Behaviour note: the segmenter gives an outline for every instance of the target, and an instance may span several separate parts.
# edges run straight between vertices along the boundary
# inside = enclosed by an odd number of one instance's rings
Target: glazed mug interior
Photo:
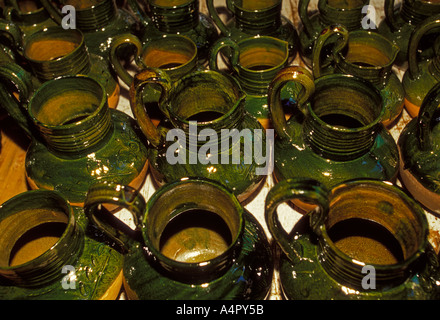
[[[68,31],[61,28],[50,28],[51,32],[42,31],[35,34],[26,41],[24,53],[25,58],[32,62],[39,62],[52,61],[63,58],[71,53],[84,42],[81,34],[77,31],[69,29]]]
[[[389,187],[378,184],[358,183],[353,183],[333,189],[330,201],[330,209],[322,230],[322,235],[326,243],[336,248],[350,259],[367,264],[378,265],[397,265],[410,261],[425,249],[427,232],[426,222],[403,193],[394,191]]]
[[[72,264],[78,259],[78,255],[82,252],[83,240],[83,232],[78,226],[71,206],[61,195],[56,192],[48,190],[31,190],[17,195],[5,202],[0,209],[0,275],[7,279],[9,283],[15,286],[30,288],[39,287],[60,279],[62,266]]]
[[[37,130],[43,139],[48,149],[60,156],[67,156],[82,157],[108,139],[113,127],[105,89],[95,80],[86,76],[75,76],[63,77],[48,81],[38,88],[29,101],[28,112]]]
[[[170,73],[170,77],[172,77],[172,72],[185,66],[193,62],[194,66],[191,69],[195,66],[197,58],[197,48],[194,42],[185,37],[177,35],[170,35],[162,38],[156,39],[145,46],[141,58],[145,65],[149,67],[158,68]]]
[[[90,69],[90,65],[89,56],[82,32],[75,29],[64,29],[60,26],[55,26],[35,32],[25,39],[24,57],[29,63],[36,77],[44,81],[47,81],[68,74],[87,74]]]
[[[382,102],[379,93],[368,83],[359,79],[343,75],[330,75],[319,78],[315,82],[315,91],[310,100],[310,106],[309,110],[313,116],[327,126],[342,129],[351,129],[360,130],[378,122],[383,114]]]
[[[281,0],[237,0],[232,2],[237,7],[244,11],[261,11],[269,9],[280,4]]]
[[[54,80],[43,84],[32,98],[29,105],[29,113],[36,123],[44,127],[49,128],[67,126],[71,126],[77,123],[85,124],[84,123],[106,105],[106,96],[104,90],[101,85],[92,79],[84,76],[73,76]]]
[[[360,31],[361,32],[354,31],[349,33],[349,40],[347,45],[341,53],[341,57],[347,62],[362,68],[363,67],[382,67],[391,66],[395,60],[399,50],[391,42],[379,35],[374,34],[370,32]]]
[[[239,65],[243,68],[252,71],[257,71],[264,72],[265,70],[282,67],[286,63],[288,56],[288,51],[287,44],[272,38],[266,37],[259,38],[252,38],[252,40],[247,40],[239,42]]]
[[[173,188],[164,188],[164,191],[155,196],[148,206],[146,217],[146,227],[143,231],[144,237],[150,243],[149,250],[154,250],[157,255],[171,262],[198,264],[221,257],[237,240],[241,232],[241,213],[238,209],[237,203],[231,195],[209,183],[192,182],[175,184]]]
[[[232,78],[214,71],[202,71],[190,74],[180,79],[170,91],[168,104],[168,109],[172,121],[177,121],[176,126],[180,127],[182,123],[187,124],[191,121],[196,121],[201,124],[207,123],[220,122],[224,117],[229,116],[237,109],[238,104],[243,98],[243,94],[237,82]]]
[[[56,245],[66,229],[69,218],[69,212],[65,204],[57,198],[48,198],[45,203],[40,203],[27,207],[23,205],[18,205],[14,213],[2,218],[0,222],[0,231],[2,235],[0,239],[0,268],[15,267],[29,262],[39,257]]]

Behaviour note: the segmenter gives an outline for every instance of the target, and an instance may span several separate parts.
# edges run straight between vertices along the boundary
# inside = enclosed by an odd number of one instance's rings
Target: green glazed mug
[[[438,82],[427,94],[421,106],[418,116],[409,122],[401,133],[398,140],[398,144],[401,156],[400,171],[402,182],[415,198],[427,208],[435,213],[440,213],[440,195],[439,188],[440,182],[438,176],[440,165],[438,145],[439,138],[438,131],[440,127],[438,124],[438,111],[440,95],[440,85]]]
[[[282,251],[280,263],[280,280],[282,291],[287,299],[301,300],[306,299],[370,300],[411,299],[438,299],[440,292],[439,282],[440,272],[438,257],[428,240],[429,229],[427,220],[423,210],[418,203],[397,186],[378,180],[355,180],[342,183],[329,190],[315,180],[307,179],[289,179],[281,182],[270,190],[266,198],[265,217],[269,231]],[[282,202],[298,199],[315,204],[317,209],[311,211],[298,222],[291,231],[287,232],[279,222],[277,208]]]
[[[318,11],[310,15],[308,11],[310,0],[299,0],[298,5],[298,12],[303,28],[299,34],[299,38],[301,57],[307,66],[311,67],[311,58],[314,44],[323,29],[330,25],[339,24],[344,25],[348,31],[358,30],[362,29],[363,8],[369,4],[370,0],[351,0],[347,1],[335,0],[319,0],[317,5]],[[325,55],[331,56],[332,46],[323,49]],[[323,60],[323,63],[328,64],[328,61]]]
[[[0,299],[5,300],[27,299],[46,300],[89,300],[104,299],[113,300],[118,297],[122,284],[122,275],[123,255],[111,247],[113,243],[97,230],[91,229],[82,209],[71,205],[59,192],[47,190],[31,190],[19,194],[2,204],[0,208]]]
[[[329,189],[340,182],[360,178],[368,178],[391,181],[397,177],[399,162],[399,153],[394,139],[381,122],[384,109],[382,99],[376,87],[370,82],[351,75],[333,74],[323,76],[315,80],[307,70],[301,67],[294,66],[283,69],[274,79],[269,87],[269,105],[276,136],[274,148],[274,177],[277,182],[291,178],[310,178],[318,181]],[[279,93],[284,85],[292,81],[299,84],[301,89],[293,98],[296,102],[296,112],[287,121]],[[303,204],[297,204],[301,209],[308,208]]]
[[[131,45],[136,48],[134,61],[137,67],[136,74],[147,67],[154,68],[158,68],[163,70],[168,74],[172,81],[175,81],[187,74],[196,70],[198,65],[198,53],[196,44],[189,38],[185,36],[177,34],[170,34],[142,45],[141,41],[135,35],[129,34],[121,35],[114,38],[111,45],[110,60],[116,73],[126,85],[130,86],[133,80],[133,76],[121,64],[117,52],[120,47],[126,45]]]
[[[33,93],[29,75],[18,65],[0,65],[0,75],[3,84],[8,82],[18,88],[19,102],[4,85],[0,86],[0,94],[5,108],[32,140],[26,154],[25,165],[27,181],[32,189],[46,189],[59,191],[74,205],[82,206],[89,187],[98,180],[123,181],[128,185],[139,187],[143,184],[148,170],[147,151],[146,142],[134,120],[123,112],[108,107],[105,89],[95,80],[86,76],[67,76],[45,82]]]
[[[437,51],[431,59],[420,59],[418,53],[421,39],[431,31],[440,25],[440,14],[437,15],[427,18],[416,27],[411,34],[408,51],[408,67],[402,79],[402,83],[405,91],[405,107],[412,118],[417,117],[422,103],[427,94],[440,80],[440,55]]]
[[[200,64],[204,64],[208,60],[209,49],[214,42],[218,39],[218,32],[214,23],[210,18],[199,10],[200,6],[199,0],[146,0],[146,6],[142,7],[138,1],[134,0],[129,0],[128,4],[143,25],[143,29],[139,38],[144,43],[148,43],[169,34],[180,34],[188,37],[197,44],[198,56]]]
[[[387,38],[399,47],[400,51],[396,59],[396,64],[403,65],[408,59],[409,40],[414,29],[420,25],[426,19],[432,16],[440,13],[440,5],[438,1],[420,0],[402,0],[400,7],[395,5],[395,0],[385,0],[384,5],[385,19],[379,25],[378,32]],[[431,58],[435,53],[433,49],[437,31],[433,30],[420,40],[420,44],[418,50],[418,59],[423,60]]]
[[[165,185],[157,190],[146,203],[138,190],[115,184],[99,184],[92,187],[89,191],[85,205],[85,212],[92,222],[124,247],[124,287],[129,299],[151,300],[180,299],[196,300],[217,299],[265,299],[271,286],[273,267],[272,255],[265,233],[255,218],[245,210],[234,196],[222,186],[212,181],[188,178]],[[135,225],[135,230],[121,231],[120,224],[111,224],[106,221],[106,213],[99,209],[100,204],[110,204],[124,207],[132,213]]]
[[[5,62],[14,63],[19,56],[22,52],[23,48],[23,42],[22,33],[18,26],[14,23],[0,18],[0,35],[5,36],[5,41],[0,42],[0,63]]]
[[[5,19],[14,23],[20,30],[22,34],[23,40],[33,33],[40,30],[57,25],[55,21],[52,20],[47,10],[43,6],[39,0],[31,1],[10,0],[6,0],[3,12]]]
[[[373,83],[379,90],[385,105],[385,111],[382,118],[382,123],[386,126],[391,126],[400,115],[403,109],[405,93],[402,84],[397,76],[392,69],[395,60],[399,51],[398,47],[386,38],[377,33],[365,30],[357,30],[349,32],[343,25],[332,25],[322,30],[314,45],[312,56],[312,68],[314,77],[318,78],[324,74],[337,73],[350,74],[364,79]],[[333,61],[331,65],[327,67],[323,67],[321,57],[325,46],[329,39],[336,43],[333,52]],[[336,35],[340,40],[333,40]]]
[[[232,74],[239,82],[241,86],[247,95],[245,109],[261,123],[264,128],[271,128],[269,113],[267,102],[267,96],[269,84],[278,72],[288,65],[289,50],[288,43],[279,39],[267,36],[259,36],[242,39],[238,43],[228,38],[223,38],[216,42],[211,49],[210,60],[210,70],[219,70],[218,63],[218,55],[221,50],[225,48],[229,48],[231,53],[231,57],[227,64],[231,66]]]
[[[206,2],[209,13],[211,17],[221,32],[222,35],[231,39],[237,42],[249,37],[262,36],[270,36],[287,42],[289,47],[289,60],[294,59],[298,51],[298,35],[294,24],[281,14],[282,8],[282,0],[227,0],[226,5],[233,17],[228,23],[224,23],[220,17],[214,5],[214,0],[207,0]]]
[[[61,0],[53,2],[49,0],[40,0],[53,19],[58,25],[64,27],[63,22],[67,16],[59,9],[68,6],[72,6],[75,11],[67,10],[67,14],[74,14],[75,27],[72,29],[79,29],[84,35],[84,40],[88,48],[89,52],[100,56],[108,61],[109,50],[112,38],[122,33],[135,33],[138,27],[138,23],[133,15],[125,9],[118,8],[114,0]],[[66,21],[72,22],[71,18]],[[69,24],[68,28],[73,28]]]
[[[33,73],[38,78],[40,85],[44,82],[61,76],[81,74],[90,76],[102,84],[106,90],[108,102],[110,108],[116,108],[118,104],[120,96],[120,87],[112,70],[108,67],[108,62],[98,55],[88,52],[83,33],[79,30],[75,29],[64,29],[59,26],[54,26],[34,33],[27,38],[24,45],[23,57],[30,67]]]
[[[134,35],[130,34],[126,34],[115,37],[112,42],[110,50],[110,61],[115,72],[126,85],[130,86],[133,81],[133,74],[139,73],[146,68],[157,68],[165,71],[172,81],[176,81],[185,75],[192,73],[199,69],[198,62],[198,54],[197,45],[188,37],[178,34],[168,34],[142,45],[141,41]],[[164,118],[157,105],[161,93],[159,89],[153,87],[144,89],[143,98],[143,103],[149,106],[149,117],[156,126]],[[128,71],[128,68],[124,68],[121,63],[121,59],[118,54],[118,49],[126,45],[131,45],[136,49],[135,54],[135,70]]]
[[[152,147],[149,156],[153,182],[160,185],[189,176],[214,180],[222,184],[242,201],[252,197],[262,184],[267,174],[265,170],[270,164],[269,158],[260,162],[258,150],[264,152],[270,144],[266,144],[266,134],[258,121],[249,115],[244,108],[246,95],[235,78],[213,70],[196,71],[183,77],[176,82],[172,82],[164,70],[148,68],[136,75],[130,89],[130,101],[131,109],[136,120]],[[165,119],[156,127],[151,120],[147,106],[143,102],[143,92],[151,86],[162,88],[159,107]]]

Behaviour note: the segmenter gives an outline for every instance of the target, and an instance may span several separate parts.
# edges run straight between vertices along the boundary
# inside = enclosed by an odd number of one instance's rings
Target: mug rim
[[[279,6],[282,4],[282,0],[277,0],[277,1],[274,5],[261,9],[257,9],[251,10],[243,8],[243,6],[239,6],[234,0],[233,6],[243,12],[259,13],[268,11],[272,10],[278,6]]]
[[[197,64],[198,50],[196,43],[190,38],[182,34],[167,34],[155,40],[160,41],[169,38],[182,39],[192,46],[193,50],[193,54],[190,59],[184,63],[174,67],[170,68],[152,67],[153,68],[160,68],[160,69],[165,71],[166,72],[173,72],[173,71],[181,69],[192,63]],[[141,60],[147,65],[144,61],[145,56],[147,48],[154,43],[147,42],[143,47],[142,50],[141,56]]]
[[[332,189],[329,194],[330,203],[336,191],[362,185],[377,186],[398,197],[405,201],[410,209],[418,219],[421,225],[423,235],[423,238],[418,247],[410,256],[397,263],[391,264],[386,264],[366,263],[362,261],[359,261],[345,253],[337,247],[327,232],[326,223],[328,216],[328,212],[326,215],[321,221],[319,226],[320,236],[329,247],[345,262],[355,264],[359,266],[370,265],[379,270],[402,270],[402,268],[406,268],[416,261],[421,255],[425,253],[428,240],[429,227],[426,215],[420,205],[400,187],[391,183],[392,182],[371,179],[365,178],[367,179],[357,179],[343,182],[333,188]]]
[[[236,100],[229,110],[221,116],[213,120],[205,121],[197,121],[197,126],[202,127],[206,126],[210,126],[218,124],[224,121],[232,116],[242,104],[242,103],[246,98],[246,94],[237,79],[223,72],[214,70],[199,70],[184,76],[175,82],[173,84],[172,88],[170,92],[170,96],[173,96],[177,87],[179,86],[185,81],[194,77],[200,76],[211,75],[211,74],[223,77],[229,81],[236,88],[238,92],[238,96]],[[166,108],[172,121],[176,120],[186,126],[189,126],[191,121],[184,118],[177,114],[173,109],[169,107],[170,103],[170,97],[166,103]]]
[[[34,93],[29,101],[28,106],[28,112],[31,118],[36,125],[49,129],[65,129],[76,128],[79,124],[83,125],[91,120],[102,111],[102,109],[107,107],[107,98],[105,89],[101,83],[90,77],[86,75],[69,75],[60,77],[44,82]],[[82,81],[87,81],[92,82],[100,88],[102,93],[100,99],[98,107],[92,113],[88,114],[86,118],[74,122],[69,124],[53,125],[45,123],[37,119],[38,118],[34,115],[33,108],[34,100],[40,95],[43,90],[46,90],[46,88],[52,86],[54,83],[74,79],[78,79]],[[56,96],[58,96],[61,94],[57,91]]]
[[[214,266],[228,257],[239,241],[244,229],[244,210],[237,198],[222,185],[214,181],[203,178],[191,177],[185,177],[165,185],[156,191],[149,199],[146,205],[145,213],[142,222],[142,237],[148,250],[162,262],[169,266],[175,267],[179,269],[192,269],[201,267],[208,268],[213,265]],[[147,227],[148,213],[160,197],[171,191],[177,186],[183,185],[192,183],[201,183],[217,189],[229,198],[235,207],[236,207],[239,220],[238,221],[239,225],[237,231],[234,236],[231,233],[231,242],[226,250],[219,255],[213,258],[199,262],[183,262],[172,259],[163,254],[152,242],[148,233]],[[188,211],[183,211],[182,214]]]
[[[49,63],[66,59],[69,59],[73,55],[79,50],[85,46],[85,42],[84,35],[79,29],[65,29],[60,26],[52,26],[43,29],[31,34],[25,40],[23,52],[23,55],[28,62],[41,64],[42,63]],[[39,40],[40,37],[44,37],[47,33],[53,31],[61,32],[65,33],[68,32],[77,34],[80,38],[80,41],[76,47],[65,55],[59,57],[55,59],[47,60],[39,60],[32,58],[27,54],[28,48],[32,41]]]
[[[11,206],[14,211],[14,203],[19,202],[24,198],[35,195],[39,197],[51,197],[56,198],[62,202],[62,204],[66,206],[66,212],[62,212],[67,216],[66,228],[60,236],[56,243],[49,248],[38,256],[32,259],[18,265],[10,266],[0,266],[0,271],[12,271],[21,269],[26,267],[30,265],[40,264],[46,262],[46,257],[49,253],[55,251],[58,247],[66,245],[62,243],[65,238],[67,234],[74,232],[75,226],[76,224],[73,209],[70,203],[64,197],[60,192],[54,190],[38,189],[30,190],[16,195],[5,202],[0,208],[0,209],[5,210],[3,208]],[[8,216],[15,215],[20,213],[20,211],[16,211]],[[24,232],[25,233],[33,228],[37,226],[37,224],[30,229]],[[20,237],[24,235],[23,233]]]
[[[148,0],[148,5],[151,5],[158,8],[166,10],[171,9],[175,9],[184,8],[189,5],[198,1],[199,0],[188,0],[184,3],[178,5],[170,6],[160,5],[152,2],[156,2],[153,0]]]
[[[334,73],[322,76],[314,81],[315,85],[315,92],[309,97],[307,103],[306,101],[308,111],[314,120],[315,120],[321,125],[331,130],[340,132],[349,133],[361,132],[367,130],[371,130],[376,126],[381,123],[383,116],[385,112],[385,102],[382,98],[379,90],[370,82],[354,75]],[[372,91],[379,98],[381,106],[381,110],[374,120],[367,124],[359,127],[353,128],[341,128],[330,124],[322,120],[315,112],[313,108],[311,100],[317,92],[316,88],[318,83],[324,83],[328,82],[328,79],[339,79],[350,79],[350,81],[355,81]]]
[[[275,66],[262,70],[253,70],[248,68],[244,66],[240,63],[240,57],[237,64],[241,69],[242,69],[247,72],[255,74],[258,74],[273,71],[277,71],[286,64],[289,58],[289,46],[288,42],[271,36],[263,35],[256,35],[258,36],[247,37],[249,38],[244,38],[237,42],[238,47],[240,51],[241,51],[241,45],[248,42],[253,42],[259,40],[259,39],[268,40],[274,43],[279,44],[284,46],[285,51],[285,55],[282,62]],[[239,51],[239,57],[241,54],[241,52],[240,53]]]
[[[396,59],[400,51],[397,45],[393,43],[383,36],[381,34],[367,30],[355,30],[349,32],[349,34],[347,46],[351,45],[350,44],[350,36],[352,35],[356,36],[359,35],[363,36],[364,35],[368,35],[368,37],[374,37],[375,39],[379,39],[385,41],[389,47],[393,49],[392,55],[389,62],[385,64],[381,65],[371,66],[360,66],[355,64],[347,60],[346,54],[343,54],[342,50],[337,53],[340,58],[341,58],[343,62],[358,69],[363,70],[372,70],[379,71],[385,68],[391,67]]]

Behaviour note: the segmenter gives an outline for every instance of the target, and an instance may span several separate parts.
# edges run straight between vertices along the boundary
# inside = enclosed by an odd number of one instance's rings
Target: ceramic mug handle
[[[425,34],[431,30],[440,26],[440,15],[435,15],[425,19],[425,20],[419,25],[414,29],[410,37],[408,48],[408,70],[410,75],[413,80],[418,76],[420,71],[419,68],[419,62],[417,56],[417,50],[421,39]]]
[[[318,206],[308,213],[312,230],[318,235],[321,233],[321,226],[329,210],[328,193],[324,186],[317,181],[312,179],[288,179],[280,182],[273,187],[266,196],[265,205],[265,219],[269,232],[287,256],[292,261],[297,257],[296,253],[292,251],[292,241],[278,219],[277,208],[281,203],[297,199],[313,203]]]
[[[119,35],[113,38],[110,47],[109,57],[111,65],[116,74],[117,74],[126,85],[130,86],[133,80],[133,76],[124,68],[120,62],[117,52],[119,47],[125,45],[131,45],[136,48],[135,57],[135,61],[136,65],[143,69],[146,67],[142,61],[139,58],[142,52],[142,44],[138,37],[132,34],[122,34],[124,35]]]
[[[53,4],[51,0],[41,0],[41,3],[43,6],[47,11],[53,20],[59,25],[61,25],[62,24],[63,16],[60,10]]]
[[[26,133],[30,138],[34,137],[33,129],[33,123],[25,107],[27,104],[33,89],[32,81],[30,74],[18,65],[13,63],[0,64],[0,98],[3,106],[9,114],[19,125]],[[5,84],[9,82],[14,85],[17,90],[18,97],[10,93]]]
[[[238,44],[230,38],[224,38],[220,39],[214,43],[210,51],[210,55],[209,66],[211,70],[215,70],[219,71],[218,62],[218,55],[220,51],[224,48],[230,48],[232,53],[231,57],[229,57],[230,61],[230,64],[237,74],[238,72],[237,65],[239,61],[240,50]]]
[[[268,89],[268,104],[274,128],[277,134],[282,138],[288,138],[286,117],[280,97],[280,93],[283,87],[289,82],[294,82],[298,83],[303,87],[297,98],[297,104],[300,110],[305,114],[306,112],[305,105],[310,96],[314,93],[315,87],[313,77],[307,69],[299,66],[291,66],[280,70],[271,82]]]
[[[128,250],[129,235],[130,230],[134,233],[141,231],[143,218],[146,208],[146,203],[144,198],[137,189],[127,186],[120,185],[112,182],[104,182],[90,186],[84,204],[84,212],[88,218],[92,223],[120,246],[124,250]],[[120,220],[112,222],[113,214],[107,211],[97,209],[102,205],[108,205],[115,207],[127,209],[132,215],[135,227],[134,231],[127,225]]]
[[[313,31],[314,29],[309,17],[308,12],[308,8],[310,0],[299,0],[298,7],[298,13],[302,24],[305,31],[309,38],[313,37]]]
[[[211,18],[219,29],[223,35],[227,37],[230,36],[230,32],[220,17],[214,5],[214,0],[206,0],[206,2],[209,14]],[[226,4],[228,9],[233,13],[234,13],[233,4],[233,0],[226,0]]]
[[[11,44],[14,48],[19,54],[22,54],[23,48],[23,36],[21,31],[19,27],[15,26],[17,25],[11,21],[2,19],[0,19],[0,33],[4,33],[10,37],[12,41],[11,40]],[[6,14],[15,10],[17,10],[13,8],[7,8],[5,14]],[[8,15],[5,16],[8,17]]]
[[[424,99],[419,112],[417,120],[417,135],[420,149],[425,151],[432,150],[433,146],[432,137],[432,128],[440,122],[437,116],[437,111],[440,104],[440,83],[437,83],[428,93]]]
[[[394,9],[395,1],[393,0],[385,0],[384,7],[385,18],[392,31],[397,31],[399,27],[395,14],[395,7]]]
[[[147,67],[146,69],[135,75],[134,79],[130,87],[129,96],[131,109],[134,116],[142,131],[153,146],[157,147],[164,141],[161,133],[151,120],[145,107],[143,101],[143,89],[149,85],[158,85],[162,88],[161,93],[158,103],[162,113],[168,116],[165,105],[168,99],[169,92],[171,88],[171,80],[165,71],[155,68]]]
[[[323,29],[320,34],[316,40],[313,48],[312,57],[312,69],[314,78],[319,78],[322,74],[321,56],[321,52],[326,43],[327,43],[328,39],[336,35],[338,38],[335,43],[333,49],[332,47],[333,56],[337,55],[340,51],[344,49],[347,45],[349,36],[348,31],[344,26],[340,25],[332,25]]]

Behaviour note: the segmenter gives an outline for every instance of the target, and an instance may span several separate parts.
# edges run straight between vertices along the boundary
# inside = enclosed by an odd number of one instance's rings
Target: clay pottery
[[[287,299],[306,300],[420,300],[439,299],[439,263],[437,255],[428,240],[429,229],[427,219],[421,206],[397,186],[378,180],[355,180],[340,184],[329,190],[316,181],[308,179],[288,179],[274,186],[266,197],[265,217],[269,230],[282,251],[280,263],[280,282],[284,295]],[[287,232],[279,222],[276,210],[279,204],[292,199],[301,199],[315,204],[317,209],[311,211],[296,224],[292,231]]]
[[[246,96],[235,79],[225,74],[210,70],[197,71],[183,77],[176,82],[172,82],[164,70],[148,68],[135,76],[130,89],[130,103],[133,114],[140,127],[152,146],[149,156],[153,181],[159,185],[189,176],[211,179],[222,184],[242,201],[253,195],[266,177],[265,165],[255,157],[257,146],[262,146],[263,155],[266,148],[265,133],[257,120],[249,115],[244,108]],[[162,89],[159,105],[165,119],[156,127],[150,120],[149,113],[142,101],[144,89],[153,85]],[[225,136],[230,133],[236,137],[244,133],[241,140]]]
[[[122,284],[122,277],[123,255],[112,248],[113,242],[97,230],[90,227],[82,208],[72,206],[59,192],[47,190],[32,190],[18,194],[1,205],[0,210],[1,249],[0,254],[0,299],[5,300],[113,300],[118,297]]]
[[[289,60],[293,60],[298,52],[298,35],[294,24],[281,14],[282,8],[282,0],[259,1],[245,0],[226,0],[226,6],[232,16],[231,20],[224,23],[220,17],[214,5],[214,0],[207,0],[206,2],[209,13],[211,17],[220,31],[223,37],[229,38],[237,42],[248,37],[263,36],[270,36],[287,42],[289,50]]]
[[[6,62],[9,63],[14,63],[18,59],[23,48],[22,33],[18,26],[14,23],[0,18],[0,33],[6,35],[6,37],[0,37],[0,63]]]
[[[118,104],[120,96],[120,88],[116,76],[109,66],[107,60],[95,54],[89,52],[85,42],[83,34],[80,30],[68,29],[66,30],[59,26],[55,26],[37,32],[28,37],[24,44],[23,57],[33,74],[37,79],[34,83],[34,87],[38,87],[44,82],[61,76],[82,74],[89,76],[99,82],[104,86],[107,95],[108,103],[110,108],[116,108]]]
[[[270,83],[276,74],[282,69],[288,65],[289,50],[288,43],[279,39],[267,36],[257,36],[243,39],[237,43],[229,38],[222,38],[212,47],[210,61],[210,70],[219,70],[217,59],[219,54],[223,48],[228,48],[231,53],[231,59],[228,64],[231,65],[231,73],[239,82],[241,86],[246,93],[246,99],[245,108],[248,113],[258,119],[264,128],[271,128],[267,99],[268,88]]]
[[[133,119],[121,111],[108,108],[105,90],[99,83],[87,76],[67,76],[44,82],[33,95],[30,77],[16,65],[2,65],[0,69],[2,81],[12,84],[18,89],[19,101],[2,85],[0,92],[5,108],[32,140],[26,154],[25,166],[27,181],[32,189],[46,189],[59,191],[71,203],[78,206],[82,205],[90,185],[99,180],[118,181],[125,181],[128,186],[141,187],[146,177],[148,167],[146,142]]]
[[[165,71],[172,81],[176,81],[185,75],[189,74],[199,69],[197,45],[188,37],[178,34],[170,34],[154,40],[143,45],[136,35],[126,34],[115,37],[111,45],[110,60],[114,71],[127,86],[130,86],[133,80],[133,74],[140,72],[148,67],[154,68],[158,68]],[[157,104],[161,94],[160,89],[151,87],[145,89],[143,96],[143,103],[149,106],[149,115],[154,124],[157,125],[164,118]],[[124,65],[120,62],[124,59],[118,55],[118,49],[129,44],[135,48],[135,64]]]
[[[430,30],[434,29],[440,25],[440,15],[436,15],[426,19],[419,25],[415,28],[411,35],[408,52],[408,68],[403,76],[402,81],[405,92],[405,107],[411,117],[417,117],[421,105],[429,90],[439,82],[440,78],[440,57],[437,52],[431,59],[422,59],[418,56],[419,44],[424,35],[429,33]]]
[[[339,24],[343,25],[349,31],[358,30],[362,29],[362,20],[364,15],[362,11],[365,6],[369,5],[369,0],[351,0],[347,1],[335,0],[318,0],[317,9],[316,13],[310,14],[308,10],[310,0],[299,0],[298,5],[298,13],[303,27],[299,34],[299,37],[301,57],[307,66],[311,67],[311,57],[314,44],[323,29],[330,25]],[[329,62],[326,57],[331,56],[333,43],[331,45],[323,50],[322,62],[326,66]]]
[[[108,59],[110,44],[114,36],[124,33],[137,33],[139,26],[134,16],[126,10],[117,7],[114,0],[59,0],[59,7],[49,0],[40,0],[45,8],[58,25],[68,24],[68,28],[72,28],[71,24],[72,20],[59,9],[68,6],[72,6],[65,12],[70,15],[74,11],[75,19],[75,27],[72,29],[79,29],[84,35],[84,40],[88,48],[89,52],[101,56],[105,59]]]
[[[383,103],[379,92],[371,82],[350,75],[334,74],[323,76],[315,80],[307,70],[301,67],[294,66],[282,70],[272,81],[269,91],[269,106],[275,131],[277,135],[274,148],[274,177],[277,182],[291,178],[310,178],[318,181],[329,189],[344,181],[361,178],[369,178],[388,181],[394,181],[398,173],[399,159],[398,149],[393,138],[383,125],[381,121],[384,110]],[[301,85],[301,90],[291,98],[296,100],[296,113],[286,121],[279,92],[283,86],[291,80]],[[299,208],[309,208],[302,204],[298,204]]]
[[[406,62],[408,57],[409,41],[412,33],[416,27],[429,17],[440,13],[440,3],[437,1],[415,0],[402,0],[400,7],[395,6],[395,0],[385,0],[384,5],[385,19],[379,25],[378,32],[387,38],[399,47],[400,51],[396,60],[396,64],[402,65]],[[418,55],[420,60],[424,60],[432,57],[435,53],[433,49],[437,31],[432,31],[420,40]]]
[[[403,109],[405,93],[401,82],[394,71],[392,69],[399,50],[397,46],[387,39],[379,34],[371,31],[359,30],[349,32],[344,26],[335,25],[324,29],[316,41],[313,52],[312,67],[314,77],[318,78],[324,74],[337,73],[350,74],[364,79],[373,83],[378,89],[385,104],[385,110],[382,121],[385,126],[389,126],[393,124],[400,115]],[[324,69],[321,62],[322,51],[326,44],[329,38],[338,43],[333,50],[333,63]],[[340,37],[338,41],[333,40],[335,36]]]
[[[5,19],[14,23],[21,31],[23,40],[34,32],[42,30],[49,27],[56,26],[56,22],[52,19],[47,11],[39,0],[6,0],[5,8],[3,10]]]
[[[440,213],[440,208],[439,183],[438,174],[440,166],[438,146],[439,137],[438,134],[438,111],[440,92],[440,85],[436,84],[428,93],[423,102],[418,116],[409,122],[401,133],[398,140],[398,144],[401,156],[400,170],[400,174],[402,182],[405,187],[413,196],[417,200],[427,208],[436,213]]]
[[[135,74],[148,67],[153,68],[158,68],[163,70],[168,74],[173,82],[184,76],[196,70],[198,66],[198,57],[197,45],[188,37],[178,34],[171,34],[142,45],[141,41],[135,35],[129,34],[116,36],[111,46],[110,60],[115,71],[118,76],[126,85],[130,86],[133,80],[133,76],[128,71],[121,63],[117,53],[119,48],[127,44],[131,45],[136,49],[134,62],[136,67]]]
[[[136,0],[129,0],[128,4],[143,24],[143,28],[140,38],[143,43],[148,43],[169,34],[180,34],[188,37],[197,44],[199,62],[202,64],[207,61],[210,47],[218,38],[218,32],[214,23],[210,18],[199,10],[200,5],[199,0],[150,0],[146,1],[146,7],[142,8]]]
[[[152,300],[202,300],[221,299],[225,300],[242,299],[265,299],[271,286],[273,270],[273,262],[267,239],[262,228],[255,218],[243,208],[235,197],[221,185],[211,181],[196,179],[183,179],[168,184],[157,190],[146,204],[142,195],[136,190],[119,185],[103,184],[92,187],[89,191],[85,207],[86,213],[99,228],[105,231],[124,247],[124,288],[129,299]],[[108,213],[98,209],[100,204],[105,203],[124,207],[132,213],[136,226],[130,232],[124,231],[120,224],[110,224],[105,220]]]

